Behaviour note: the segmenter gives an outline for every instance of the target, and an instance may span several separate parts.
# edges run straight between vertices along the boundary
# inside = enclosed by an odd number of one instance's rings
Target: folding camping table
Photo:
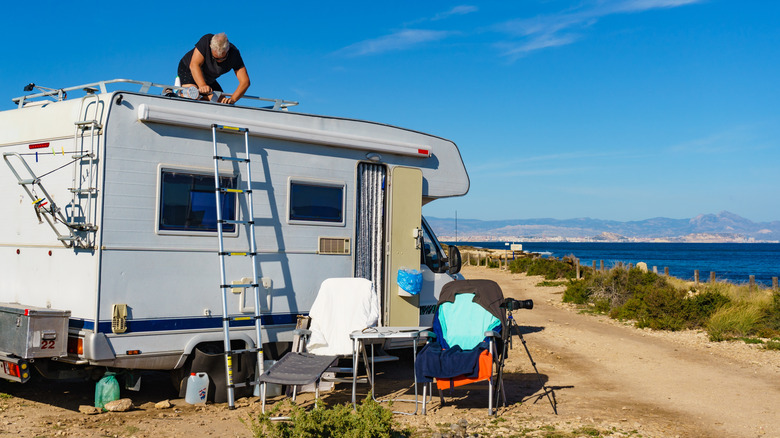
[[[393,399],[396,401],[413,401],[415,404],[415,411],[411,413],[403,412],[394,412],[409,415],[415,415],[418,411],[418,406],[419,402],[418,395],[416,365],[417,348],[420,338],[426,336],[426,332],[430,330],[430,327],[371,327],[359,331],[355,331],[350,334],[350,337],[353,341],[353,367],[352,400],[353,405],[356,409],[356,391],[358,360],[358,355],[362,352],[371,388],[371,392],[372,398],[377,399],[374,395],[375,384],[374,373],[374,345],[389,339],[399,340],[404,339],[412,340],[413,348],[413,358],[414,384],[415,400]],[[371,358],[369,362],[366,353],[366,346],[371,345]]]

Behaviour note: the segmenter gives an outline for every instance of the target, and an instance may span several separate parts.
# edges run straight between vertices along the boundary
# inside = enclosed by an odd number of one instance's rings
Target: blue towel
[[[488,349],[488,343],[484,340],[474,348],[469,350],[463,350],[457,345],[448,349],[444,350],[438,342],[432,342],[426,345],[417,356],[415,365],[418,381],[424,383],[431,382],[435,378],[443,379],[456,377],[464,375],[467,377],[477,377],[478,373],[479,354]]]

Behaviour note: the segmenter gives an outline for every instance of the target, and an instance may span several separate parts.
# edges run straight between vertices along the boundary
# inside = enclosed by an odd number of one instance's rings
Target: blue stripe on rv
[[[132,320],[127,320],[127,329],[126,333],[170,331],[179,330],[222,328],[222,317],[195,317],[193,318],[179,318]],[[298,314],[290,314],[261,315],[261,322],[262,326],[270,326],[296,323]],[[75,329],[94,330],[94,321],[70,318],[69,327]],[[230,327],[248,327],[254,325],[253,317],[237,316],[241,318],[248,318],[230,322]],[[98,332],[111,333],[111,321],[101,321],[98,325]]]

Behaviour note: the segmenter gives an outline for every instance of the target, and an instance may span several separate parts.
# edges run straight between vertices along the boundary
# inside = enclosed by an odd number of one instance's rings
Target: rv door
[[[398,270],[403,268],[418,269],[420,265],[420,241],[418,237],[421,231],[422,185],[422,173],[419,168],[395,167],[391,170],[389,189],[389,221],[388,225],[389,235],[387,240],[389,244],[388,252],[389,256],[384,300],[385,325],[392,326],[417,326],[419,322],[419,297],[415,295],[411,296],[402,296],[396,283]]]

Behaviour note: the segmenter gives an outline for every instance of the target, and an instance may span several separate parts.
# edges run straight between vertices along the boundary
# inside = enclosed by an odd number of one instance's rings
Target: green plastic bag
[[[119,385],[113,373],[108,372],[97,382],[95,393],[95,407],[98,408],[104,409],[105,404],[120,399],[120,390]]]

